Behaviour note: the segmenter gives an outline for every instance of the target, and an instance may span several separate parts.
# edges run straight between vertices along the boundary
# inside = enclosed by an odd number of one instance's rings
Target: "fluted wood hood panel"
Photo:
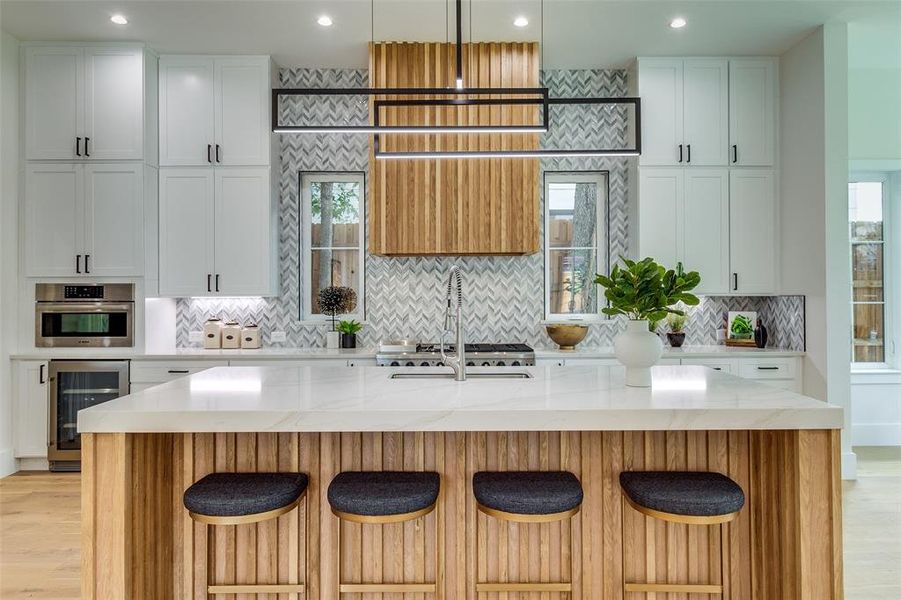
[[[385,255],[531,254],[539,250],[539,159],[504,159],[376,160],[370,147],[370,188],[369,241],[371,253]],[[372,87],[455,87],[455,44],[442,43],[376,43],[370,45],[370,83]],[[537,87],[539,83],[538,43],[476,43],[463,45],[463,72],[466,87]],[[381,117],[384,124],[507,125],[538,124],[541,116],[535,106],[437,107],[383,107]],[[515,150],[539,148],[538,134],[382,135],[383,149],[391,151]]]

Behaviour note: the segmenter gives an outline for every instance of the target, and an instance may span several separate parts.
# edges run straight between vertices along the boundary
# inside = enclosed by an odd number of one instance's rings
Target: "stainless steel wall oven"
[[[35,346],[43,347],[132,347],[134,343],[134,285],[121,283],[109,284],[39,284],[35,287]]]

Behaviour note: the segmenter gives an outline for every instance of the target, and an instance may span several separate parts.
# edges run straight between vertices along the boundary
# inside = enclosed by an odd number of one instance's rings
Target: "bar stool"
[[[327,495],[332,512],[341,520],[364,524],[390,524],[408,521],[426,516],[435,509],[440,492],[440,475],[434,472],[361,471],[359,472],[340,472],[329,485]],[[338,572],[339,594],[356,593],[430,593],[438,595],[438,583],[345,583],[341,576],[341,529],[339,525],[338,534]],[[440,569],[441,553],[436,522],[436,570]]]
[[[222,526],[257,523],[281,516],[296,508],[305,497],[309,481],[308,476],[302,473],[236,473],[226,472],[209,474],[189,487],[184,493],[183,502],[192,520],[209,525]],[[255,594],[304,593],[305,583],[293,584],[235,584],[223,585],[207,584],[207,594]]]
[[[644,472],[620,472],[620,481],[624,500],[623,511],[626,502],[635,510],[647,516],[671,522],[692,525],[721,525],[735,519],[745,502],[743,490],[735,481],[722,474],[710,472],[681,472],[648,471]],[[720,584],[673,584],[624,582],[624,592],[646,593],[659,592],[693,593],[717,595],[723,593],[723,561],[720,557]],[[721,552],[723,547],[723,532],[720,526]]]
[[[478,472],[473,475],[472,486],[478,510],[488,516],[504,521],[522,523],[546,523],[568,519],[579,512],[583,498],[583,492],[579,479],[571,472],[542,472],[523,471],[519,472]],[[485,582],[476,584],[476,593],[507,592],[572,592],[572,563],[568,582],[521,583],[507,582]],[[477,540],[475,562],[479,564]],[[475,535],[478,541],[478,518]]]

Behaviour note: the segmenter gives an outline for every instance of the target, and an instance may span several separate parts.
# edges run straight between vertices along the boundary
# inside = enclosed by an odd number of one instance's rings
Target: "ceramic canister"
[[[220,319],[216,317],[211,317],[204,323],[203,330],[203,347],[206,349],[220,349],[222,342],[222,323]]]
[[[222,330],[222,349],[237,349],[241,347],[241,337],[242,327],[235,321],[229,321],[224,326]]]

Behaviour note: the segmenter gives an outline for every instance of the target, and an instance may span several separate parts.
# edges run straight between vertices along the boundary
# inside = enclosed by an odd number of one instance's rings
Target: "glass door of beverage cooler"
[[[50,445],[48,456],[52,470],[75,470],[79,468],[81,444],[80,436],[77,430],[77,413],[81,410],[116,398],[129,393],[129,361],[51,361],[49,370],[50,378]]]

